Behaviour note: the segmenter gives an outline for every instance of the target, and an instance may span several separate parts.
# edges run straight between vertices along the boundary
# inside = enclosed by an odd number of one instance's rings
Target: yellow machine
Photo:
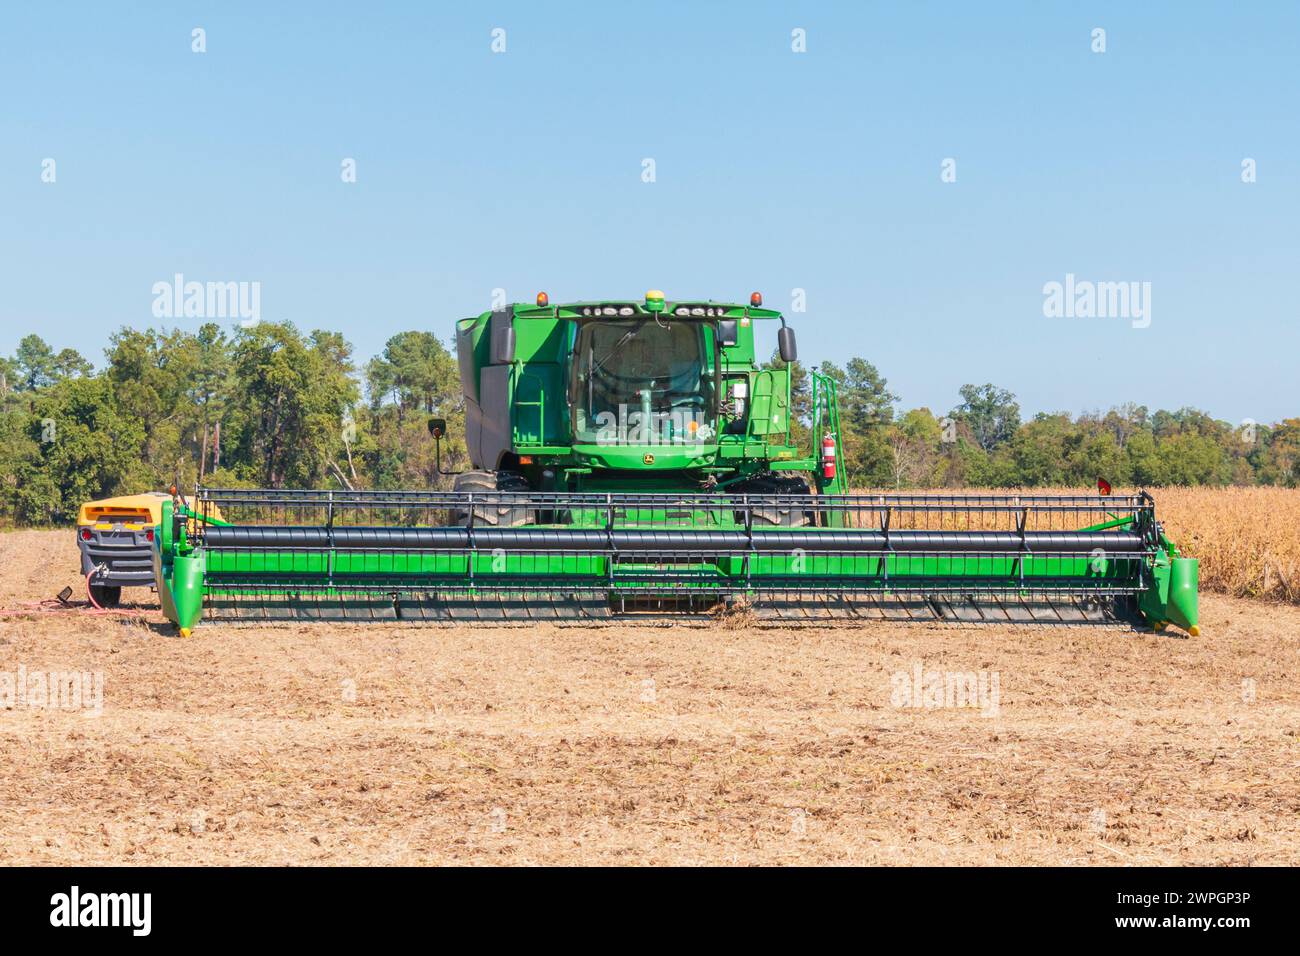
[[[81,571],[86,580],[91,601],[102,608],[119,604],[122,588],[154,585],[152,554],[156,526],[162,521],[162,502],[171,497],[163,493],[147,493],[92,501],[80,506],[77,523],[77,539],[81,557]]]
[[[155,582],[153,559],[155,529],[162,520],[162,502],[171,501],[175,492],[154,492],[103,499],[84,503],[78,511],[77,539],[81,557],[81,572],[85,578],[92,603],[102,608],[116,605],[120,601],[122,587],[154,586]],[[197,528],[192,521],[188,530],[192,534]],[[221,520],[220,511],[213,511],[216,520]]]

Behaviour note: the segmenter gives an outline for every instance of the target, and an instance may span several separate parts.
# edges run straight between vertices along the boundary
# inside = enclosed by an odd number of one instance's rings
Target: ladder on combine
[[[840,428],[837,386],[836,380],[814,370],[810,373],[812,386],[813,424],[812,433],[815,445],[824,436],[842,436]],[[831,480],[831,485],[823,491],[827,494],[844,494],[848,489],[847,475],[844,466],[842,442],[835,441],[835,478]]]

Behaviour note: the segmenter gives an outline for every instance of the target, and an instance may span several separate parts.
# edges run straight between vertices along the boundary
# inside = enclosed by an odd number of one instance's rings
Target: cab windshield
[[[576,337],[572,400],[575,437],[579,443],[614,444],[686,444],[711,441],[715,435],[714,328],[701,322],[674,320],[664,317],[646,316],[623,320],[584,323]]]

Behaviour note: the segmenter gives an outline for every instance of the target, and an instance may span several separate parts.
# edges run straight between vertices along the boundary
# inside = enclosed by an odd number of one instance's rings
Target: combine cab
[[[801,622],[825,617],[1080,623],[1138,614],[1158,628],[1170,622],[1196,633],[1196,562],[1182,557],[1161,531],[1150,496],[850,495],[844,486],[834,382],[813,372],[812,451],[793,446],[788,369],[759,367],[754,350],[754,322],[779,321],[779,351],[786,364],[796,359],[793,331],[755,295],[748,306],[707,302],[669,303],[652,291],[644,301],[515,306],[459,322],[456,334],[472,471],[457,475],[453,491],[199,490],[193,501],[165,502],[154,561],[164,610],[185,634],[201,619],[318,619],[370,621],[593,620],[625,615],[704,616],[740,603],[759,616]],[[446,425],[435,419],[430,429],[440,441]]]

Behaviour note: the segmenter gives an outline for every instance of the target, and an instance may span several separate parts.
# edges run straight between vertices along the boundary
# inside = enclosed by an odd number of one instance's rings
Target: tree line
[[[877,488],[1048,487],[1057,486],[1091,488],[1099,477],[1117,486],[1275,485],[1300,488],[1300,418],[1289,418],[1274,425],[1251,423],[1235,426],[1193,408],[1154,411],[1131,402],[1107,410],[1073,415],[1065,412],[1039,413],[1025,420],[1013,393],[990,384],[964,384],[959,390],[960,402],[944,414],[921,407],[900,412],[885,380],[870,362],[854,357],[842,368],[826,361],[817,371],[837,381],[846,464],[853,486]],[[811,402],[809,376],[797,367],[792,374],[796,408],[804,421]]]
[[[380,354],[359,365],[351,345],[337,331],[302,332],[290,323],[262,323],[228,332],[212,322],[195,331],[122,329],[111,337],[101,368],[71,348],[56,352],[37,334],[24,337],[11,357],[0,357],[0,525],[46,525],[68,522],[86,499],[201,483],[231,487],[440,488],[450,480],[439,474],[426,418],[447,418],[450,433],[441,450],[444,471],[467,467],[457,361],[431,332],[409,331],[391,337]],[[883,375],[866,359],[852,358],[842,367],[826,361],[817,370],[837,382],[845,463],[852,486],[885,488],[1091,486],[1098,476],[1122,486],[1265,484],[1300,486],[1300,417],[1272,425],[1233,426],[1192,408],[1166,412],[1129,404],[1091,415],[1039,414],[1025,420],[1012,393],[991,385],[963,385],[956,406],[940,414],[925,408],[901,410]],[[794,438],[810,449],[811,376],[797,363],[792,370],[795,409]]]

